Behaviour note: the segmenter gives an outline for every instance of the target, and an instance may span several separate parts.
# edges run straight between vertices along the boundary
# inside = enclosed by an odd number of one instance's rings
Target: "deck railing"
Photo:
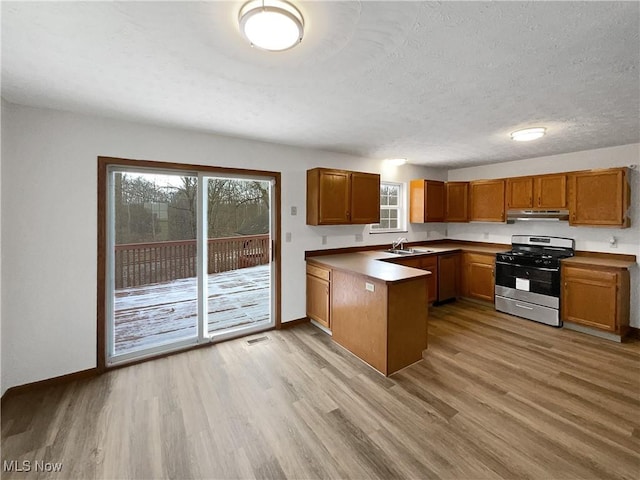
[[[184,241],[174,241],[115,245],[115,288],[119,289],[197,276],[196,240],[186,240]],[[269,263],[269,234],[208,239],[208,273],[217,273]]]

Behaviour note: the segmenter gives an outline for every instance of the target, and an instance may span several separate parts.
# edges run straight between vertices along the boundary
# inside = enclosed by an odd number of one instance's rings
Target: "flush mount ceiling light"
[[[304,28],[304,20],[298,9],[291,4],[283,0],[251,0],[243,5],[239,13],[239,19],[240,29],[252,45],[258,48],[269,51],[281,51],[289,49],[301,42]]]
[[[388,159],[384,160],[385,163],[389,165],[398,166],[403,165],[407,163],[407,159],[405,158],[398,158],[394,159]]]
[[[512,140],[519,141],[529,141],[534,140],[540,138],[546,134],[546,128],[542,127],[536,127],[534,128],[529,128],[515,131],[510,134]]]

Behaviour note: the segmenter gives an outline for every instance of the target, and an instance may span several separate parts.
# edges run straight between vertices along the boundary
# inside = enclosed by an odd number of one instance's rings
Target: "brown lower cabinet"
[[[361,275],[333,269],[331,280],[334,294],[332,298],[332,339],[385,375],[389,375],[421,359],[423,350],[427,349],[427,315],[425,277],[420,277],[405,281],[389,283]]]
[[[629,270],[591,266],[586,267],[570,266],[563,266],[562,274],[561,316],[563,321],[570,322],[601,330],[618,335],[624,336],[629,328],[629,310],[630,306],[629,295]]]
[[[397,264],[429,271],[433,274],[427,279],[427,301],[430,303],[437,301],[438,297],[438,259],[436,255],[430,255],[421,257],[403,258],[398,259],[391,262]]]
[[[495,254],[473,253],[463,252],[462,279],[462,296],[494,303],[495,281]]]
[[[331,293],[330,283],[331,277],[331,271],[321,267],[307,264],[306,271],[306,312],[307,316],[327,328],[331,329],[331,301],[330,303]]]

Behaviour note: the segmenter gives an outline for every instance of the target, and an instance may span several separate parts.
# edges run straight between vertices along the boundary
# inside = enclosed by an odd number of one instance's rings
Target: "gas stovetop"
[[[555,268],[559,267],[561,259],[573,256],[575,252],[574,247],[574,240],[569,238],[513,235],[512,240],[512,250],[507,252],[498,253],[496,259],[501,262],[510,264],[527,266],[540,267]]]

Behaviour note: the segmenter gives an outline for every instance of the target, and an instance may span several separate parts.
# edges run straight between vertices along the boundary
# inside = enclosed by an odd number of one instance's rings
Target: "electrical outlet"
[[[289,243],[290,242],[292,241],[292,233],[290,232],[286,232],[285,235],[285,242]]]
[[[357,233],[359,234],[355,234],[355,241],[358,242],[362,242],[363,240],[363,234]]]
[[[297,207],[295,206],[291,206],[290,213],[291,211],[291,216],[296,216],[297,214]]]
[[[321,237],[321,241],[322,245],[326,245],[327,243],[327,237],[328,236],[324,235]]]
[[[365,282],[365,289],[370,292],[374,292],[375,290],[375,285],[371,283],[367,282]]]

